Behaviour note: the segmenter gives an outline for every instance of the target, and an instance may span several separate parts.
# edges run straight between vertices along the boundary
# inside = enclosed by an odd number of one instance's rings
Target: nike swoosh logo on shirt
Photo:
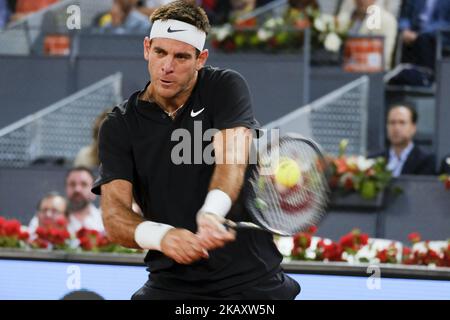
[[[167,30],[168,33],[172,33],[186,31],[186,30],[177,29],[179,30],[170,29],[172,28],[170,26]]]
[[[202,109],[196,112],[193,111],[195,110],[191,110],[191,117],[195,117],[201,113],[203,112],[204,108],[202,108]]]

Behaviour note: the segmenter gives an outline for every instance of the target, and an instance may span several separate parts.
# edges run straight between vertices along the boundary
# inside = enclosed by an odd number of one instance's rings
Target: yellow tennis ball
[[[290,188],[296,185],[299,181],[301,177],[301,171],[296,161],[292,159],[287,158],[281,160],[275,170],[275,182],[285,187]]]

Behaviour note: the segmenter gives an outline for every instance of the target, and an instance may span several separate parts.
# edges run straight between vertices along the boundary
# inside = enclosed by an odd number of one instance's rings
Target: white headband
[[[205,44],[206,37],[206,33],[192,25],[178,20],[169,19],[167,20],[157,20],[153,22],[152,28],[150,34],[150,40],[154,38],[167,38],[177,40],[191,45],[201,51],[202,51]]]

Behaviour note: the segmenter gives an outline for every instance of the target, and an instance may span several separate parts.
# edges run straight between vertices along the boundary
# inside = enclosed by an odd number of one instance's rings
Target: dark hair
[[[38,210],[40,210],[40,207],[43,201],[50,198],[60,197],[66,201],[65,197],[60,194],[59,192],[55,191],[50,191],[41,198],[38,202],[36,208]],[[67,214],[67,207],[66,205],[66,211],[63,213]]]
[[[152,22],[159,20],[167,20],[172,19],[182,21],[186,23],[190,24],[194,26],[208,34],[210,27],[209,21],[205,11],[194,3],[183,0],[178,0],[169,3],[169,4],[160,7],[154,11],[150,18]]]
[[[418,120],[418,114],[415,108],[411,105],[406,103],[400,102],[401,103],[396,103],[391,105],[389,108],[387,115],[394,109],[398,108],[403,107],[409,110],[411,114],[411,119],[414,124],[416,124]]]
[[[92,180],[95,180],[95,178],[94,174],[92,170],[85,166],[77,166],[68,170],[65,177],[65,181],[67,184],[67,179],[68,177],[72,172],[83,171],[87,172],[92,178]]]

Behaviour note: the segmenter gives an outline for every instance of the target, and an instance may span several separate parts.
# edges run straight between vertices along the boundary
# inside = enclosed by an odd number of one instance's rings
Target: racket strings
[[[300,178],[297,185],[287,190],[280,190],[280,186],[277,182],[273,175],[259,175],[260,171],[251,180],[251,184],[254,191],[253,196],[264,205],[255,206],[250,202],[254,216],[258,222],[266,228],[281,234],[292,234],[301,231],[318,222],[324,213],[327,202],[327,191],[328,185],[325,177],[323,173],[323,164],[321,156],[313,147],[301,140],[289,138],[287,139],[282,139],[279,144],[266,149],[266,152],[260,154],[260,158],[265,164],[270,159],[273,152],[278,152],[279,159],[286,158],[295,160],[300,169]]]

